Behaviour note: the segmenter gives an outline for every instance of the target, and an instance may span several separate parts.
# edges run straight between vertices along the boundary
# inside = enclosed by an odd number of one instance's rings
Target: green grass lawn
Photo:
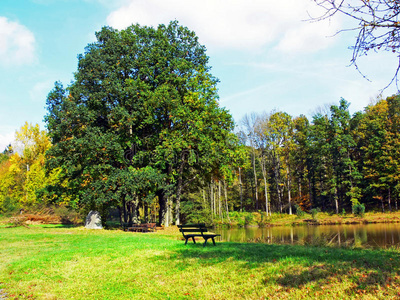
[[[87,230],[81,227],[42,226],[9,228],[2,226],[0,230],[0,289],[5,289],[10,299],[304,299],[398,299],[400,295],[400,250],[341,249],[298,246],[218,242],[216,247],[211,244],[204,248],[201,243],[185,245],[177,231],[171,230],[154,233],[129,233],[117,230]]]

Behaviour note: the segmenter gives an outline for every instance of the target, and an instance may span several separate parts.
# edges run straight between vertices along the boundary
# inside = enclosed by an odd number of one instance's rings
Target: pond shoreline
[[[335,225],[382,224],[400,223],[400,212],[379,213],[375,212],[366,213],[364,217],[356,216],[352,214],[344,215],[339,215],[324,213],[319,213],[316,219],[309,218],[312,217],[307,214],[303,218],[295,215],[277,214],[268,217],[258,212],[250,213],[243,212],[245,213],[236,213],[230,221],[220,222],[213,223],[213,227],[220,228],[230,228],[257,227],[261,228],[265,227],[288,226],[310,226]],[[251,218],[251,221],[244,222],[244,220]]]

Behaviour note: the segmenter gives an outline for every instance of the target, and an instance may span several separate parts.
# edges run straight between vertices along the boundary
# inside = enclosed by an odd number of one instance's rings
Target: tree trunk
[[[240,195],[240,212],[244,211],[243,210],[243,195],[242,186],[241,173],[241,169],[239,166],[239,179]]]
[[[173,219],[172,214],[172,201],[171,196],[167,196],[169,197],[166,197],[166,210],[165,223],[165,227],[169,227],[172,223]]]
[[[143,207],[144,213],[144,217],[145,223],[151,223],[149,222],[148,209],[148,205],[146,202]]]
[[[226,212],[228,221],[230,222],[229,213],[228,203],[227,194],[227,186],[225,180],[224,183],[224,192],[226,207]]]
[[[266,216],[271,215],[270,211],[269,210],[268,192],[267,180],[266,176],[264,176],[264,180],[265,196],[266,212]]]
[[[292,215],[292,211],[291,198],[291,185],[290,174],[290,170],[287,162],[287,169],[286,167],[287,176],[287,180],[288,196],[289,211],[289,215]]]
[[[214,204],[213,198],[214,196],[213,183],[211,179],[210,186],[210,202],[211,210],[212,220],[214,220],[214,209],[213,202]]]
[[[166,201],[165,192],[164,190],[160,190],[156,192],[157,197],[158,195],[159,203],[159,223],[160,227],[163,223],[165,226],[167,208]]]
[[[119,212],[120,226],[123,227],[124,227],[123,214],[123,210],[121,206],[119,206],[117,207]]]
[[[281,214],[283,211],[282,203],[282,199],[280,183],[280,176],[279,172],[280,170],[279,158],[277,158],[275,152],[273,156],[274,166],[274,170],[277,192],[278,196],[278,200],[280,211]]]
[[[138,210],[139,198],[136,194],[132,203],[132,223],[135,224],[140,224]]]
[[[266,214],[267,216],[270,215],[269,208],[268,193],[267,176],[265,157],[263,153],[262,156],[260,160],[261,165],[262,169],[262,173],[264,181],[265,199],[266,210]]]
[[[132,226],[133,222],[133,205],[132,201],[127,201],[127,205],[128,217],[128,226]]]
[[[122,201],[123,213],[124,223],[128,223],[127,214],[126,206],[126,202],[125,197],[126,197],[124,194]]]
[[[335,185],[335,192],[334,197],[336,210],[336,214],[339,214],[339,210],[338,195],[337,188]]]
[[[218,184],[218,200],[219,212],[219,216],[222,221],[223,219],[222,214],[222,210],[221,195],[221,182],[219,179]]]
[[[388,191],[388,203],[389,211],[391,212],[392,211],[391,204],[391,190],[389,186]]]
[[[298,184],[299,194],[299,199],[301,203],[302,201],[302,194],[301,183],[301,179],[299,178]]]
[[[257,211],[258,209],[258,189],[257,176],[255,162],[255,154],[253,149],[252,161],[253,165],[254,180],[255,186],[255,207]]]
[[[176,209],[175,213],[176,217],[175,223],[176,225],[180,225],[180,205],[182,190],[183,185],[182,184],[182,176],[180,176],[178,180],[177,192],[176,197]]]

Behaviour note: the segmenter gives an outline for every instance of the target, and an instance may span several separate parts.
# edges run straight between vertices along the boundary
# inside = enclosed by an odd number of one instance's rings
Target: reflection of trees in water
[[[400,242],[400,224],[370,224],[368,225],[341,225],[331,226],[327,225],[319,226],[277,227],[251,228],[215,229],[215,231],[221,234],[221,241],[244,242],[275,243],[280,244],[292,244],[349,247],[356,246],[383,247],[398,246]]]

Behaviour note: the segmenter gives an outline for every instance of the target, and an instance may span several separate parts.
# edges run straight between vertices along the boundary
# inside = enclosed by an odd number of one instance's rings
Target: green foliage
[[[310,210],[312,217],[312,218],[314,221],[318,221],[318,214],[320,211],[320,209],[318,208],[314,208]]]
[[[353,214],[362,218],[365,216],[365,208],[364,204],[360,203],[357,203],[352,206],[352,208]]]
[[[181,211],[183,216],[182,223],[186,224],[187,223],[204,223],[208,226],[212,226],[214,224],[213,223],[209,209],[205,208],[202,204],[200,200],[195,198],[196,199],[191,199],[187,201],[182,201]]]
[[[295,204],[294,207],[295,212],[298,217],[300,218],[304,216],[305,214],[305,213],[302,209],[298,204]]]
[[[267,218],[266,212],[260,212],[259,210],[259,214],[260,218],[257,221],[258,227],[262,228],[266,226],[268,222],[267,223],[268,216]]]
[[[7,196],[3,198],[2,202],[0,202],[0,213],[8,215],[11,215],[15,213],[20,209],[20,205],[18,201],[15,199]]]
[[[136,207],[157,195],[160,203],[160,221],[164,222],[167,198],[174,194],[176,219],[179,220],[180,202],[183,189],[197,178],[209,179],[212,174],[221,176],[221,165],[227,164],[228,158],[234,156],[237,143],[232,131],[234,124],[229,111],[219,107],[216,84],[218,80],[210,74],[205,47],[199,44],[195,33],[180,25],[176,21],[166,25],[160,25],[156,28],[134,25],[120,31],[107,27],[96,33],[97,41],[87,46],[84,54],[80,55],[74,82],[65,91],[61,83],[56,83],[47,100],[48,113],[46,120],[54,146],[48,153],[47,169],[62,168],[62,180],[67,184],[59,189],[59,193],[64,192],[80,205],[95,207],[100,210],[111,206]],[[134,208],[128,213],[135,214]]]

